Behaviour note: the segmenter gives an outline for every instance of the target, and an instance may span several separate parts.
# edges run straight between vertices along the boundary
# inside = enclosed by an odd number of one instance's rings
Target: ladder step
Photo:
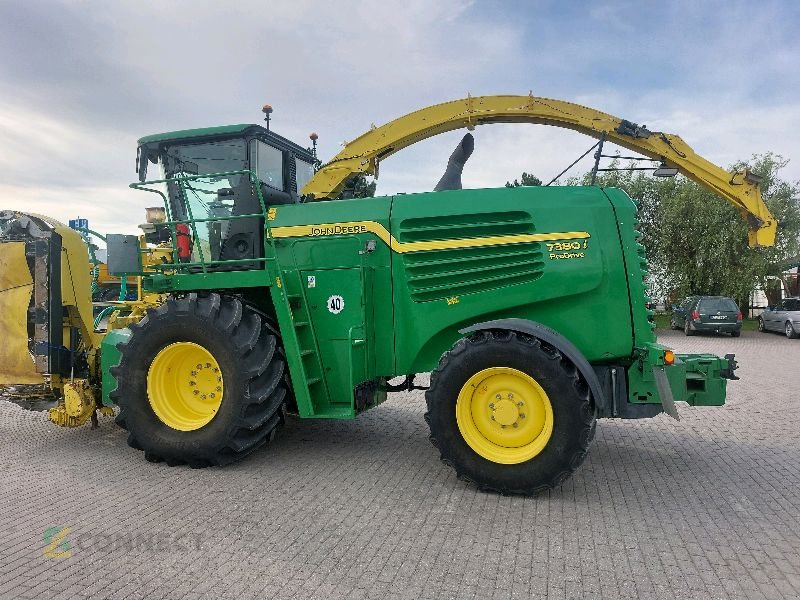
[[[306,380],[308,388],[310,386],[320,382],[321,380],[320,378],[312,377],[314,378],[309,378]]]
[[[296,328],[308,326],[310,324],[306,321],[296,321],[295,320],[294,325]]]
[[[301,356],[304,357],[309,355],[313,355],[315,352],[316,351],[312,350],[308,349],[310,350],[302,350],[300,353]]]

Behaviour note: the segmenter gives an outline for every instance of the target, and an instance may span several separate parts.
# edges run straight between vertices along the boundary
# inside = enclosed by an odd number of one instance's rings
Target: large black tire
[[[459,479],[476,483],[481,490],[510,494],[530,495],[561,485],[583,462],[594,434],[596,424],[588,386],[572,363],[555,348],[527,335],[509,331],[483,331],[461,340],[441,358],[438,366],[431,376],[431,385],[426,394],[428,412],[424,415],[430,427],[430,440],[440,451],[442,461],[455,469]],[[549,440],[541,452],[529,460],[515,464],[502,464],[483,457],[466,442],[459,429],[456,414],[457,399],[462,388],[473,375],[485,369],[498,366],[516,369],[533,378],[548,395],[553,414],[553,429]]]
[[[199,295],[193,293],[181,298],[171,298],[131,327],[131,338],[117,346],[121,353],[120,365],[110,370],[119,383],[110,398],[121,408],[115,422],[129,432],[128,445],[145,452],[145,458],[152,462],[165,461],[169,466],[187,464],[194,468],[226,464],[242,458],[273,439],[277,427],[285,421],[287,395],[284,358],[276,332],[265,319],[236,298],[215,294]],[[177,342],[191,342],[206,348],[218,363],[224,383],[224,391],[218,411],[206,425],[192,431],[183,431],[170,427],[156,415],[149,400],[147,385],[148,371],[155,357],[162,349]]]

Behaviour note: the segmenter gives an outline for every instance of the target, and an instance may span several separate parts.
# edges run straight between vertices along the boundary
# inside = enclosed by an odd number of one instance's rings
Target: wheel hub
[[[516,369],[505,367],[493,367],[478,372],[465,383],[459,394],[456,406],[456,415],[458,427],[467,444],[482,457],[501,464],[515,464],[529,460],[541,452],[549,441],[553,426],[552,406],[544,389],[529,375]]]
[[[494,420],[503,427],[509,426],[517,423],[519,419],[519,411],[516,404],[512,400],[505,398],[496,403],[495,407],[491,409],[493,413],[492,416],[492,420]]]
[[[190,431],[198,429],[208,424],[218,412],[223,398],[224,386],[221,368],[211,353],[204,347],[191,342],[177,342],[164,347],[154,358],[148,371],[147,382],[147,391],[149,403],[155,414],[163,423],[174,429],[182,431]]]

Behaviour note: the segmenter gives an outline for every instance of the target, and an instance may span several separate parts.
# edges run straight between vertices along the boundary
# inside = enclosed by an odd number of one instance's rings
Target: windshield
[[[225,172],[246,170],[247,166],[247,159],[244,139],[231,139],[204,143],[168,146],[162,156],[162,166],[165,178],[169,178],[179,175],[205,175]]]
[[[167,146],[162,155],[163,178],[173,178],[181,176],[206,175],[243,170],[247,169],[247,159],[244,139],[232,139],[212,142]],[[212,216],[230,216],[233,204],[233,190],[240,187],[247,179],[247,175],[233,175],[231,176],[195,179],[180,185],[173,184],[169,186],[170,198],[174,215],[178,219],[185,219],[189,217],[188,211],[196,219]],[[187,211],[184,201],[184,194],[189,206]]]
[[[195,220],[197,237],[192,244],[191,262],[202,262],[224,260],[240,260],[259,257],[261,251],[258,219],[230,220],[231,217],[262,213],[258,199],[253,193],[248,174],[243,174],[214,177],[214,174],[248,170],[246,142],[240,138],[201,143],[172,145],[165,148],[161,157],[164,178],[173,180],[168,182],[169,198],[173,219],[178,221]],[[189,181],[180,177],[200,176]],[[238,265],[243,268],[248,265]]]
[[[738,311],[738,308],[734,301],[728,298],[709,298],[701,300],[698,310],[703,311],[715,312],[716,311],[727,311],[734,312]]]

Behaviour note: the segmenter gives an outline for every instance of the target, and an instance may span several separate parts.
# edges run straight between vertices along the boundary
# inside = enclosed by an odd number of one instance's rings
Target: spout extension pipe
[[[462,189],[462,183],[461,178],[464,166],[474,150],[474,137],[468,132],[462,139],[453,152],[450,157],[444,174],[435,187],[433,191],[455,190]]]

